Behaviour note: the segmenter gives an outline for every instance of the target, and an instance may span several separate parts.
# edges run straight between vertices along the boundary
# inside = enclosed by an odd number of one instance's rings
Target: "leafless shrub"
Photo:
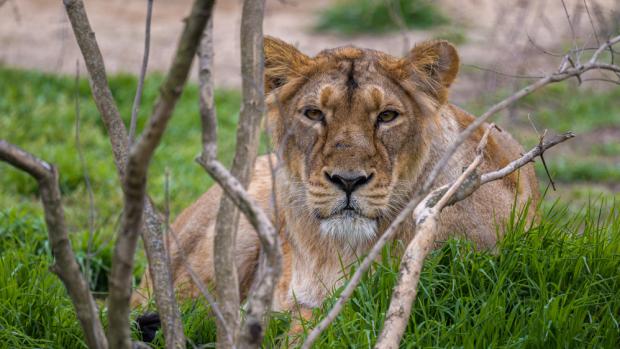
[[[265,0],[248,0],[244,2],[241,29],[242,70],[244,99],[237,137],[237,148],[231,171],[227,170],[216,158],[217,125],[213,100],[212,65],[213,50],[210,24],[214,0],[195,0],[181,36],[172,65],[161,87],[160,95],[145,129],[134,143],[133,133],[148,57],[152,0],[148,0],[144,59],[132,115],[130,137],[126,130],[108,84],[103,59],[81,0],[64,0],[64,4],[89,74],[92,94],[109,136],[124,196],[124,210],[114,250],[108,305],[109,327],[106,339],[96,305],[76,262],[67,234],[55,167],[0,139],[0,159],[28,173],[38,181],[55,262],[52,268],[67,288],[90,348],[128,348],[142,344],[130,342],[129,305],[134,255],[140,231],[145,244],[158,309],[161,315],[167,348],[185,348],[185,340],[179,310],[176,302],[163,233],[168,224],[155,209],[146,192],[149,162],[161,139],[176,103],[185,85],[194,55],[199,54],[203,152],[197,160],[224,190],[216,225],[215,256],[217,303],[197,277],[191,276],[211,306],[218,320],[218,345],[224,348],[239,347],[248,348],[260,346],[272,306],[274,290],[281,271],[281,254],[278,233],[272,221],[247,192],[257,153],[261,117],[264,113],[262,24]],[[592,49],[575,45],[561,57],[559,67],[491,107],[460,134],[433,169],[421,188],[393,221],[365,258],[326,317],[310,333],[302,347],[309,348],[337,316],[372,263],[403,222],[412,214],[415,219],[415,237],[408,245],[401,264],[401,271],[382,332],[376,345],[380,348],[398,347],[417,293],[417,284],[425,258],[435,240],[437,220],[443,208],[465,199],[484,184],[505,177],[544,153],[548,149],[573,137],[571,132],[547,139],[544,133],[536,147],[499,170],[479,175],[476,170],[483,160],[487,138],[494,125],[483,125],[490,117],[544,86],[572,78],[585,81],[584,75],[591,72],[606,72],[613,75],[606,80],[619,83],[620,67],[613,62],[620,36],[604,40],[600,31],[597,35],[598,46]],[[234,247],[239,211],[245,215],[258,234],[261,246],[257,276],[249,295],[245,319],[240,319],[240,303],[234,257]],[[447,185],[436,187],[435,182],[459,147],[480,127],[487,128],[476,150],[476,157],[458,179]],[[592,28],[596,32],[594,21],[598,10],[594,4],[593,15],[584,1]],[[574,40],[575,34],[568,8],[564,7]],[[601,58],[609,50],[610,62]],[[589,59],[584,60],[586,50],[592,53]]]

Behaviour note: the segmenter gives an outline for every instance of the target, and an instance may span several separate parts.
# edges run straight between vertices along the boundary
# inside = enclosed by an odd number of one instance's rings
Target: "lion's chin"
[[[352,211],[346,210],[341,211],[341,212],[321,220],[320,225],[321,234],[340,241],[354,247],[368,242],[375,238],[377,233],[377,224],[376,220],[362,216]]]

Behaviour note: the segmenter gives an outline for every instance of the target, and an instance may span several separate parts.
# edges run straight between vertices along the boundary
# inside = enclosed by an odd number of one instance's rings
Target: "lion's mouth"
[[[351,208],[344,208],[327,217],[320,220],[320,229],[322,234],[346,243],[352,246],[356,246],[361,243],[365,243],[371,240],[376,236],[377,230],[377,221],[362,214],[355,209]]]
[[[361,217],[368,218],[360,212],[354,208],[350,206],[346,207],[341,209],[330,216],[331,217],[344,217],[342,218],[349,217]]]

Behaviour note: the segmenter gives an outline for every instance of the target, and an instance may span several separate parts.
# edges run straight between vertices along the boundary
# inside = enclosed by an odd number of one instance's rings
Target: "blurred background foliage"
[[[331,31],[342,34],[349,35],[364,33],[379,33],[410,28],[427,28],[448,23],[448,19],[432,1],[422,0],[340,0],[321,12],[316,27],[317,31]]]

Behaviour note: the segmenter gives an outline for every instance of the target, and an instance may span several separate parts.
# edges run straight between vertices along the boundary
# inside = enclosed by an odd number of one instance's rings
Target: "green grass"
[[[601,92],[584,89],[577,90],[575,86],[568,84],[557,84],[546,87],[541,93],[535,93],[523,99],[520,106],[529,112],[532,118],[540,127],[553,129],[559,132],[573,131],[579,133],[620,124],[620,88],[614,88]]]
[[[593,348],[616,348],[620,341],[620,204],[599,202],[583,209],[580,213],[574,214],[557,205],[543,212],[539,225],[529,227],[516,215],[508,225],[508,233],[495,254],[476,250],[469,242],[449,240],[442,249],[432,252],[426,263],[421,277],[419,294],[403,342],[403,347],[442,347]],[[41,218],[21,210],[5,210],[0,215],[1,252],[0,260],[0,339],[3,347],[34,348],[38,347],[71,348],[84,347],[76,318],[59,280],[47,271],[51,259]],[[325,348],[369,347],[376,340],[388,306],[392,288],[397,278],[399,260],[388,247],[383,252],[382,259],[373,265],[373,273],[366,275],[336,321],[322,336],[316,347]],[[200,299],[182,304],[183,319],[188,340],[197,345],[212,343],[215,338],[214,322]],[[270,347],[286,343],[290,320],[286,314],[276,314],[267,333],[266,346]],[[318,320],[335,300],[334,295],[322,308],[315,311]],[[164,348],[160,334],[153,347]]]
[[[612,88],[605,90],[597,91],[583,87],[579,87],[573,83],[560,83],[547,86],[524,98],[516,104],[519,111],[519,122],[531,132],[531,125],[527,118],[528,114],[540,131],[546,128],[558,132],[572,131],[579,134],[609,127],[620,127],[620,88]],[[499,93],[481,96],[478,100],[470,101],[467,105],[468,110],[476,115],[481,115],[490,105],[513,93],[507,90],[501,90]]]
[[[603,209],[608,219],[600,219],[598,208],[589,207],[577,215],[570,215],[563,208],[555,207],[543,214],[541,225],[528,229],[518,217],[509,224],[507,238],[500,244],[497,254],[476,251],[472,245],[463,241],[451,240],[441,249],[432,253],[425,265],[421,278],[419,291],[402,345],[407,348],[428,347],[463,347],[467,348],[492,347],[548,348],[595,347],[612,348],[620,345],[620,244],[618,206],[611,210]],[[325,347],[367,347],[374,342],[388,306],[388,300],[397,277],[398,259],[384,253],[383,261],[375,266],[377,273],[366,277],[339,318],[323,335],[321,344]]]
[[[67,222],[72,232],[74,243],[84,252],[77,255],[83,261],[86,255],[89,206],[84,177],[75,142],[75,104],[76,85],[72,77],[50,75],[36,72],[0,68],[0,137],[58,166],[60,174],[60,184],[66,211]],[[198,91],[196,85],[190,84],[181,97],[168,128],[150,166],[148,190],[158,205],[163,205],[165,170],[170,171],[170,205],[173,218],[190,202],[194,200],[212,184],[211,179],[194,160],[200,149],[200,124],[197,109]],[[95,238],[98,248],[92,260],[93,271],[91,283],[96,291],[105,291],[107,287],[106,271],[110,263],[110,243],[122,209],[122,197],[107,135],[91,97],[87,79],[82,79],[78,86],[81,114],[81,141],[86,157],[86,164],[94,192],[96,212]],[[0,207],[23,209],[40,216],[42,212],[37,196],[36,181],[4,163],[0,163]],[[219,157],[226,163],[230,163],[234,149],[236,126],[241,95],[235,91],[217,91],[216,98],[219,126]],[[110,78],[111,88],[119,106],[121,114],[127,123],[136,86],[136,78],[122,75]],[[142,127],[154,103],[162,77],[154,75],[147,77],[138,128]],[[144,258],[138,258],[138,275],[143,267]]]
[[[496,255],[476,250],[468,242],[453,240],[431,254],[423,271],[419,296],[402,347],[519,347],[523,348],[578,347],[617,348],[620,344],[620,204],[616,202],[596,202],[603,207],[592,205],[575,212],[561,205],[545,204],[539,226],[527,229],[517,217],[509,226],[509,237],[503,241]],[[62,283],[47,270],[52,261],[35,181],[0,162],[0,348],[84,348],[80,328]],[[88,199],[74,142],[75,111],[74,102],[75,87],[73,78],[0,68],[0,137],[18,145],[59,166],[64,202],[73,245],[81,265],[86,266],[88,231]],[[83,79],[79,85],[82,120],[81,135],[88,168],[94,189],[96,208],[95,252],[88,262],[91,285],[103,307],[111,256],[111,243],[121,210],[122,200],[105,131],[90,97],[87,82]],[[200,150],[200,134],[197,110],[197,87],[190,83],[180,102],[150,169],[149,191],[158,204],[162,204],[164,172],[167,167],[171,174],[171,205],[173,217],[211,185],[207,175],[193,160]],[[374,273],[366,276],[342,314],[325,333],[317,347],[334,348],[369,347],[379,332],[397,274],[398,258],[385,249],[382,260],[374,265]],[[240,95],[233,91],[218,91],[216,100],[220,125],[220,156],[228,163],[231,158]],[[183,318],[187,338],[197,345],[213,342],[215,337],[214,321],[200,299],[182,304]],[[135,77],[113,76],[110,81],[123,116],[128,117],[136,82]],[[266,346],[271,347],[285,343],[290,318],[285,314],[276,314],[267,333]],[[141,127],[152,106],[161,76],[150,76],[147,80],[144,105],[141,110]],[[144,267],[144,257],[139,251],[135,276],[139,277]],[[316,312],[319,318],[334,298]],[[616,151],[612,145],[600,156]],[[160,337],[153,347],[164,347]],[[610,91],[606,100],[613,105]],[[548,162],[560,159],[548,156]],[[552,171],[565,172],[554,167]]]
[[[341,0],[320,13],[316,29],[320,31],[331,31],[346,35],[352,35],[362,33],[380,33],[399,30],[398,22],[394,19],[400,17],[408,28],[426,28],[447,23],[447,19],[431,1],[423,0]]]
[[[572,159],[564,157],[553,158],[553,161],[548,162],[548,168],[554,179],[561,182],[593,182],[614,184],[615,183],[620,183],[620,163],[606,162],[601,162],[596,160],[580,159]],[[543,178],[545,174],[543,166],[539,164],[536,168],[538,176]]]

